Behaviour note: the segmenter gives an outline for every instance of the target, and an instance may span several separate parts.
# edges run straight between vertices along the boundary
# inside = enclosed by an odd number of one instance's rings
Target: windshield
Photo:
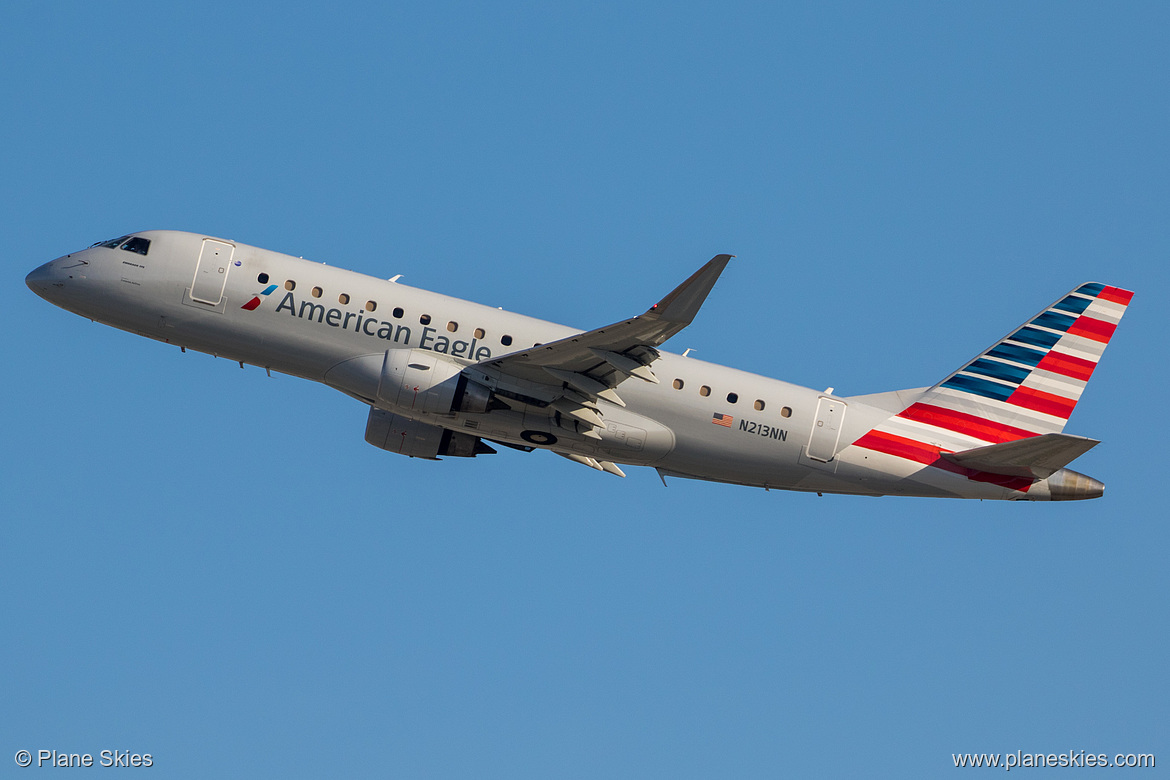
[[[145,238],[130,235],[126,235],[115,239],[94,243],[91,248],[96,247],[119,248],[142,255],[147,255],[150,247],[150,240]]]

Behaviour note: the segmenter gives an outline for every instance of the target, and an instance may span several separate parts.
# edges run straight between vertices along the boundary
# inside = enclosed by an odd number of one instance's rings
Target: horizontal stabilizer
[[[1032,437],[951,453],[942,453],[943,458],[964,467],[990,473],[1035,479],[1047,478],[1099,443],[1098,440],[1059,433],[1050,433]]]

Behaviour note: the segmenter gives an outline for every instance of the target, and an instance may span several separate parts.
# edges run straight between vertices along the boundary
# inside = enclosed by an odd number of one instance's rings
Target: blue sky
[[[1167,533],[1164,504],[1167,252],[1170,248],[1169,9],[1159,3],[775,4],[288,4],[111,2],[10,7],[0,28],[3,264],[7,288],[2,461],[0,763],[20,749],[151,752],[156,776],[648,777],[933,776],[950,771],[952,752],[1154,752],[1168,764]],[[641,311],[718,251],[737,255],[694,324],[667,345],[713,361],[848,395],[932,384],[1068,289],[1095,279],[1138,293],[1067,431],[1104,440],[1075,465],[1109,486],[1101,501],[1045,505],[812,496],[674,481],[637,468],[623,481],[539,452],[433,463],[391,456],[363,442],[365,408],[333,390],[133,337],[53,308],[24,288],[23,275],[42,262],[102,239],[149,227],[202,231],[589,329]]]

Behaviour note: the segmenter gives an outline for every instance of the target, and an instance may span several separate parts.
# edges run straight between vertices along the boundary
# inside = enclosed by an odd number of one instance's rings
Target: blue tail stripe
[[[1008,382],[1019,384],[1031,373],[1030,369],[1022,368],[997,361],[980,358],[967,367],[964,371],[982,375]]]
[[[1025,325],[1009,337],[1012,340],[1040,347],[1046,350],[1054,346],[1060,338],[1060,334],[1043,331]]]
[[[987,380],[961,374],[956,374],[941,385],[947,387],[1002,401],[1011,396],[1015,388]]]
[[[1011,361],[1034,367],[1042,360],[1046,353],[1044,352],[1012,344],[1002,343],[986,353],[988,357],[993,357]]]
[[[1105,285],[1098,283],[1090,283],[1081,286],[1077,291],[1078,292],[1096,297],[1104,289]]]
[[[1076,296],[1069,296],[1053,306],[1053,308],[1079,315],[1092,303],[1092,299]]]
[[[1050,310],[1045,312],[1031,322],[1032,324],[1058,331],[1065,332],[1070,328],[1077,318],[1072,316],[1061,314]]]

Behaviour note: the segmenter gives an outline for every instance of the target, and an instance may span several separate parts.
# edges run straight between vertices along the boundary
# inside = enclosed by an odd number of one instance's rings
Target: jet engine
[[[436,460],[441,456],[462,457],[474,457],[480,454],[494,454],[496,450],[483,442],[480,438],[403,417],[393,413],[371,407],[364,439],[369,443],[384,450],[413,457]]]
[[[491,392],[487,387],[469,380],[463,375],[461,366],[431,351],[419,349],[392,349],[385,353],[375,398],[378,406],[384,409],[395,409],[413,418],[417,415],[447,415],[455,413],[484,413],[490,410]]]

